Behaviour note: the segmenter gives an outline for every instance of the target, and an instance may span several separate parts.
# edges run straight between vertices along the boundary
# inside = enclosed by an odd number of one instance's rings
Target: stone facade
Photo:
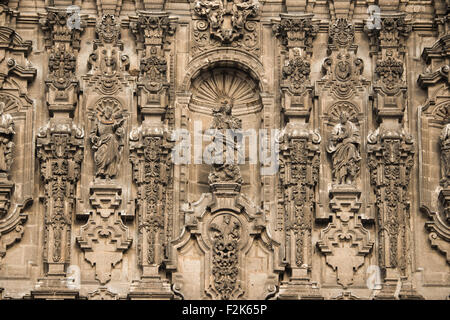
[[[327,0],[2,0],[0,10],[0,299],[448,299],[450,295],[450,84],[450,2],[445,0],[359,1]],[[223,161],[238,158],[240,163]]]

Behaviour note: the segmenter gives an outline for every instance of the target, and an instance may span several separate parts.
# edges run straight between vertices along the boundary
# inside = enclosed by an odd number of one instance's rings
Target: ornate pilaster
[[[393,299],[397,281],[401,280],[400,298],[420,298],[412,287],[411,270],[411,240],[409,236],[410,225],[409,188],[410,175],[414,162],[414,142],[412,138],[405,130],[402,123],[406,105],[406,93],[407,89],[405,77],[403,72],[404,68],[405,53],[404,48],[406,39],[411,30],[411,26],[405,19],[405,14],[380,14],[380,28],[374,28],[364,27],[371,40],[371,53],[375,67],[374,72],[374,109],[380,126],[367,137],[369,157],[368,161],[371,177],[371,183],[375,190],[377,211],[378,253],[378,262],[384,273],[384,283],[381,292],[377,295],[377,299]]]
[[[292,15],[282,13],[280,22],[273,21],[273,30],[285,49],[281,52],[283,64],[281,83],[282,103],[286,124],[283,130],[284,134],[281,139],[281,159],[279,187],[281,191],[281,199],[284,221],[283,226],[285,254],[284,260],[288,265],[291,275],[289,280],[283,282],[277,299],[316,299],[321,297],[310,281],[312,261],[312,226],[314,218],[314,212],[315,190],[318,179],[319,169],[319,146],[321,139],[319,132],[310,130],[310,115],[313,104],[312,97],[313,88],[310,81],[310,67],[312,51],[312,43],[318,33],[318,23],[312,21],[313,14]]]
[[[137,84],[138,108],[142,116],[141,126],[133,129],[130,135],[130,147],[131,155],[130,160],[133,166],[133,180],[137,187],[138,255],[138,263],[142,270],[142,276],[140,280],[133,283],[132,290],[129,295],[129,299],[170,299],[173,295],[166,277],[161,275],[160,267],[170,256],[170,244],[173,232],[173,213],[171,209],[173,193],[172,162],[170,155],[172,145],[165,121],[168,115],[168,65],[164,47],[168,45],[168,37],[175,33],[176,21],[168,17],[167,13],[159,13],[139,11],[137,17],[130,17],[132,29],[136,37],[140,59],[140,72]]]
[[[78,103],[78,93],[79,83],[75,76],[77,55],[80,47],[80,36],[83,26],[81,21],[72,27],[68,22],[72,15],[64,9],[58,9],[49,7],[46,14],[40,14],[40,22],[45,38],[45,47],[47,51],[49,68],[45,82],[45,92],[47,105],[50,116],[49,122],[39,129],[36,141],[41,175],[44,191],[43,199],[45,211],[44,216],[44,247],[43,256],[45,277],[39,280],[35,290],[30,293],[34,298],[43,298],[51,296],[55,298],[78,298],[78,292],[68,288],[66,268],[71,263],[70,250],[73,213],[75,208],[76,186],[81,174],[81,165],[84,149],[84,130],[73,122],[73,115]]]

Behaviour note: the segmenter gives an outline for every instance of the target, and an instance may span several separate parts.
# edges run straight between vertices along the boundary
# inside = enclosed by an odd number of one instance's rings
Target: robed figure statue
[[[333,181],[335,181],[341,185],[354,185],[356,177],[359,174],[361,157],[359,152],[360,138],[359,131],[356,125],[350,121],[347,112],[343,111],[340,115],[340,122],[334,126],[327,146],[327,152],[332,154],[332,165]]]
[[[102,178],[107,180],[113,178],[118,174],[119,166],[121,160],[122,142],[124,134],[123,124],[125,119],[120,116],[119,119],[114,118],[112,110],[108,105],[94,121],[94,125],[90,133],[90,138],[93,145],[94,155],[94,160],[96,168],[96,177]]]

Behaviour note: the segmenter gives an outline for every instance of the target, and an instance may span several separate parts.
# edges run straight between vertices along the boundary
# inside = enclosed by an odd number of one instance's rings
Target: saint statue
[[[122,145],[121,144],[124,134],[123,124],[125,119],[121,117],[117,120],[113,115],[113,111],[111,107],[107,106],[101,113],[99,117],[95,118],[95,122],[90,134],[90,138],[93,145],[94,155],[94,160],[96,167],[96,177],[109,179],[114,177],[117,175],[121,158]]]
[[[14,146],[14,143],[12,142],[13,136],[15,133],[14,128],[14,124],[12,116],[4,113],[5,103],[0,101],[0,174],[7,175],[13,160],[13,156],[12,154]]]
[[[448,186],[450,178],[450,123],[449,123],[442,129],[440,137],[441,157],[441,185],[445,188]]]
[[[355,179],[360,170],[359,163],[361,159],[359,151],[360,138],[359,131],[355,124],[350,121],[347,112],[343,111],[340,115],[340,122],[334,126],[327,147],[327,152],[332,154],[332,164],[333,180],[338,182],[340,184],[350,185],[355,184]]]
[[[209,183],[228,182],[235,182],[241,184],[242,180],[240,170],[235,155],[235,151],[238,151],[236,140],[239,135],[238,132],[242,127],[241,120],[232,115],[232,105],[228,101],[213,109],[213,122],[210,129],[215,129],[214,131],[213,144],[216,145],[215,151],[219,151],[214,156],[215,159],[212,171],[209,175]]]

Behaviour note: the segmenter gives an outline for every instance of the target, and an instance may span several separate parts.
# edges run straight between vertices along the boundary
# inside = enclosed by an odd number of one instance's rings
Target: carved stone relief
[[[258,25],[255,19],[258,18],[260,10],[260,4],[258,0],[196,0],[192,2],[191,9],[195,17],[204,19],[198,20],[194,20],[192,41],[193,39],[193,54],[219,46],[230,46],[239,48],[256,53],[259,51],[259,34]]]

